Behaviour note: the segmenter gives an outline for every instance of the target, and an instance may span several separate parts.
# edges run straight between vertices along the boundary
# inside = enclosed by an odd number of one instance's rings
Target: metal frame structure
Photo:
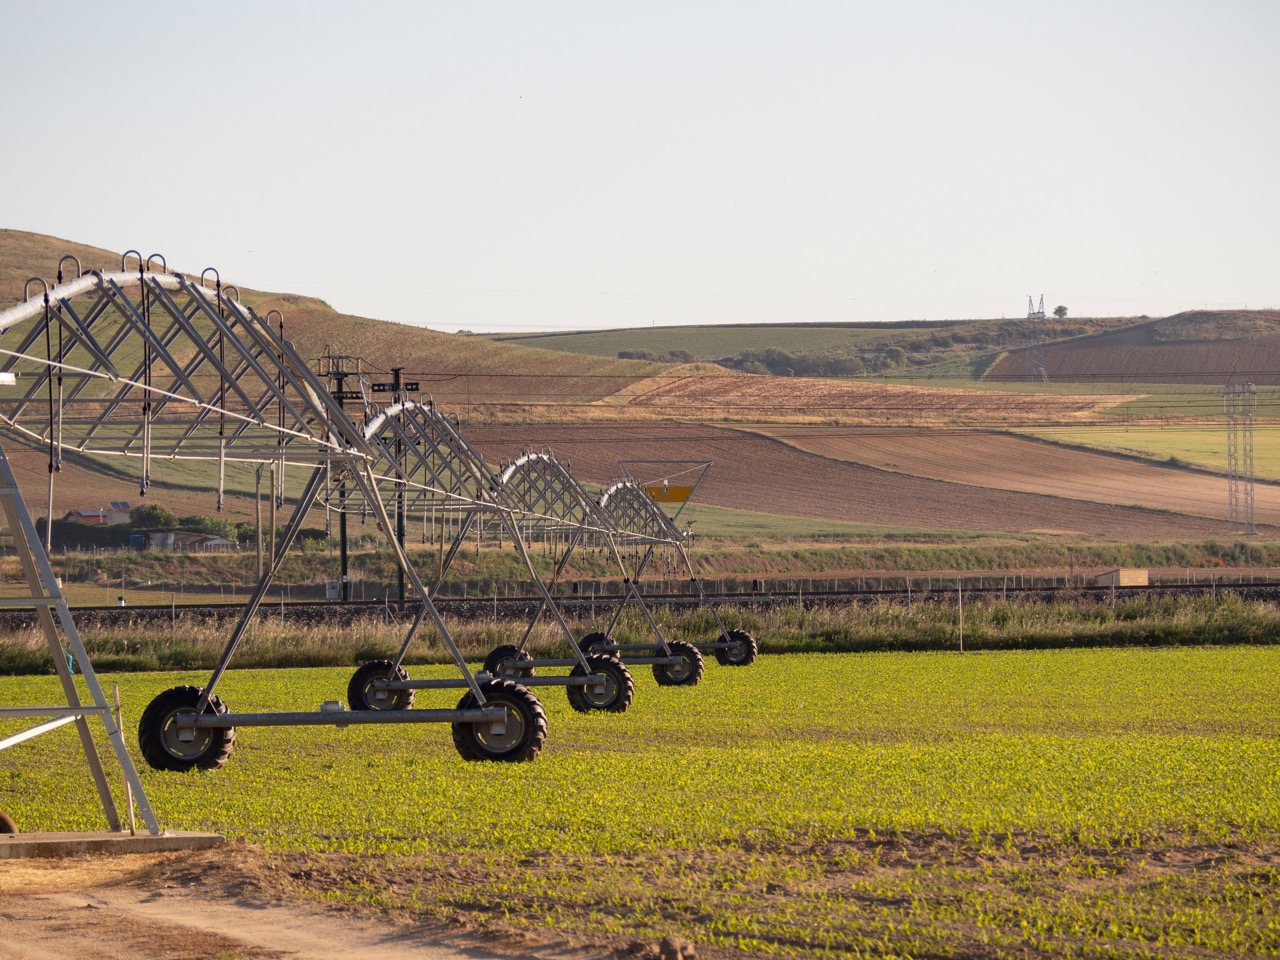
[[[540,511],[543,522],[530,532],[562,548],[553,572],[552,585],[557,582],[574,550],[583,543],[593,543],[606,551],[621,576],[625,593],[632,594],[644,605],[627,571],[616,541],[617,532],[566,466],[549,453],[526,452],[503,468],[499,478],[503,497]],[[629,662],[650,664],[663,681],[675,685],[694,685],[701,676],[701,660],[685,645],[667,640],[648,608],[644,606],[644,613],[658,641],[643,658],[634,658]],[[523,671],[559,664],[551,660],[527,660],[526,645],[539,619],[548,609],[562,626],[575,656],[588,659],[613,653],[595,648],[583,640],[574,641],[547,587],[542,585],[543,602],[531,619],[520,642],[512,647],[501,647],[489,654],[492,661],[507,664],[510,669]]]
[[[1257,404],[1257,389],[1251,381],[1243,384],[1231,382],[1224,389],[1224,411],[1227,419],[1228,509],[1230,529],[1233,533],[1256,534],[1253,422]]]
[[[82,271],[76,258],[62,258],[56,286],[36,277],[27,282],[24,301],[0,313],[0,376],[0,426],[49,450],[50,514],[55,479],[65,456],[77,456],[93,468],[109,457],[136,464],[140,495],[152,489],[152,471],[173,460],[216,463],[218,508],[224,500],[228,467],[274,468],[273,497],[283,505],[287,466],[310,471],[275,549],[204,688],[178,687],[160,694],[143,713],[138,733],[145,760],[162,769],[216,768],[227,761],[237,726],[273,725],[450,722],[458,751],[468,759],[533,759],[545,741],[546,717],[532,692],[510,681],[474,677],[394,535],[373,468],[385,453],[352,422],[284,336],[284,317],[274,310],[262,318],[209,268],[196,280],[167,270],[162,257],[129,251],[122,259],[120,272]],[[215,692],[306,518],[328,483],[338,479],[362,494],[386,536],[398,565],[421,599],[417,622],[430,617],[468,690],[456,709],[349,713],[334,701],[311,713],[230,713]],[[48,567],[47,548],[26,537],[20,544],[25,564]],[[82,671],[92,667],[74,643],[71,651]],[[64,282],[62,267],[74,261],[76,276]]]
[[[609,551],[625,580],[625,568],[612,539],[612,532],[591,499],[562,464],[549,454],[528,453],[494,471],[465,439],[456,425],[430,402],[400,401],[374,415],[365,427],[366,436],[382,446],[380,499],[397,502],[401,520],[406,512],[458,510],[459,522],[446,554],[442,534],[439,567],[430,591],[436,594],[473,527],[481,538],[484,520],[491,517],[489,536],[509,537],[538,590],[542,601],[519,643],[499,646],[485,659],[485,670],[533,686],[564,686],[574,709],[622,712],[629,706],[635,686],[623,663],[608,654],[581,649],[551,592],[575,542],[591,535]],[[404,701],[403,691],[419,690],[425,682],[410,679],[402,664],[413,640],[416,624],[393,659],[364,665],[353,679],[348,698],[354,709],[369,709]],[[531,659],[525,649],[537,621],[549,610],[572,651],[570,657]],[[553,540],[565,546],[565,554],[548,584],[538,572],[531,555],[531,542]],[[689,653],[663,643],[648,662],[660,663],[678,673],[691,669]],[[537,674],[540,668],[571,668],[568,676]],[[347,510],[366,505],[350,495],[338,507]]]
[[[728,666],[745,666],[755,661],[757,654],[756,640],[747,632],[726,627],[695,571],[685,545],[687,537],[677,523],[687,504],[696,494],[711,466],[710,461],[681,461],[647,460],[619,462],[624,476],[606,487],[599,497],[600,508],[615,530],[620,546],[634,545],[644,549],[629,572],[633,586],[639,582],[659,546],[669,547],[676,552],[696,592],[699,604],[710,612],[716,623],[720,636],[718,640],[693,643],[694,648],[713,653],[720,664]],[[627,664],[653,649],[649,644],[616,644],[611,638],[632,595],[644,607],[643,597],[637,588],[621,598],[606,629],[590,638],[590,649],[616,653]],[[652,479],[637,479],[631,469],[646,467],[656,474]],[[679,504],[670,517],[658,504],[663,502]]]
[[[87,654],[58,581],[42,547],[4,451],[0,447],[0,503],[29,591],[28,597],[3,598],[0,607],[34,607],[64,693],[65,705],[38,705],[0,708],[0,719],[48,718],[22,732],[0,739],[0,752],[74,722],[110,830],[118,832],[125,829],[87,718],[99,718],[126,782],[127,817],[132,825],[135,803],[148,832],[154,836],[163,833],[132,761],[114,713]],[[72,672],[72,663],[78,667],[89,694],[90,704],[83,703]],[[58,633],[59,626],[70,652],[68,656]]]

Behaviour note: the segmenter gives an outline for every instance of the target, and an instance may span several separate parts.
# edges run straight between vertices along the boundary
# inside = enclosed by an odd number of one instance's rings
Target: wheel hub
[[[595,707],[605,707],[612,703],[618,694],[618,685],[613,677],[607,673],[597,673],[590,676],[591,682],[585,685],[583,690],[585,699]]]
[[[693,668],[691,663],[686,657],[677,655],[678,657],[677,662],[668,665],[667,668],[668,675],[675,680],[683,680],[689,677],[692,673]]]
[[[211,742],[211,733],[181,721],[188,720],[193,721],[199,714],[192,708],[183,708],[173,712],[166,717],[161,731],[161,741],[166,751],[176,758],[187,760],[198,759],[208,748]]]
[[[518,745],[524,734],[525,726],[520,712],[505,704],[494,704],[489,705],[500,706],[504,709],[504,719],[500,721],[483,722],[476,725],[475,733],[477,741],[487,750],[493,753],[502,753]]]

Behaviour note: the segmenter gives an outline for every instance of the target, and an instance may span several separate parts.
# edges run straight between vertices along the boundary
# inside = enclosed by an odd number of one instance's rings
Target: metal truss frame
[[[395,503],[401,517],[412,510],[459,510],[461,520],[446,554],[442,535],[439,569],[430,589],[433,596],[439,589],[472,529],[486,517],[495,518],[498,538],[509,537],[542,599],[518,644],[500,646],[486,660],[486,669],[529,686],[587,687],[595,698],[578,698],[570,688],[570,701],[610,710],[626,709],[604,695],[602,671],[610,668],[580,648],[552,592],[574,545],[588,535],[608,550],[625,581],[625,565],[612,540],[612,531],[595,503],[560,462],[548,453],[528,453],[494,471],[453,422],[429,402],[401,401],[376,413],[365,427],[366,436],[382,448],[380,499]],[[538,621],[549,611],[572,651],[569,658],[529,658],[525,648]],[[402,666],[417,628],[415,624],[377,686],[388,691],[418,689],[423,682],[409,679]],[[532,558],[530,543],[551,540],[565,545],[565,552],[549,582],[540,574]],[[539,668],[572,668],[569,676],[537,674]],[[662,647],[661,662],[676,662],[654,622]],[[351,496],[339,508],[353,509]],[[629,675],[621,677],[626,688],[631,688]]]
[[[227,464],[276,465],[276,500],[282,504],[287,461],[311,470],[268,567],[264,569],[198,701],[166,718],[163,733],[179,752],[209,731],[250,725],[309,724],[342,726],[370,722],[453,722],[460,752],[459,723],[488,731],[494,744],[504,736],[511,708],[488,704],[495,688],[475,678],[394,534],[373,470],[385,451],[368,440],[284,337],[284,317],[274,310],[262,318],[209,268],[198,281],[168,270],[161,256],[124,255],[120,272],[82,271],[75,257],[63,257],[56,285],[37,277],[27,281],[23,302],[0,312],[0,374],[0,427],[49,449],[49,513],[51,517],[55,476],[67,454],[98,458],[136,459],[140,493],[145,497],[152,485],[152,471],[170,460],[216,461],[219,508],[224,502]],[[214,694],[309,512],[334,473],[346,477],[365,498],[392,549],[397,564],[421,598],[417,621],[430,616],[469,691],[457,710],[399,711],[376,717],[327,709],[310,713],[228,714]],[[48,545],[20,537],[24,567],[49,568]],[[539,703],[519,687],[516,694],[532,701],[523,717],[546,730]],[[81,672],[93,670],[81,644],[71,642],[72,654]],[[104,796],[107,819],[115,829],[119,821]],[[0,717],[21,715],[22,707],[0,709]],[[75,264],[75,277],[62,280],[67,261]],[[47,618],[46,595],[32,600]],[[137,271],[126,269],[130,256],[137,258]],[[144,711],[140,737],[145,736],[148,712]],[[146,805],[140,783],[135,799]]]
[[[712,465],[710,461],[682,461],[647,460],[618,462],[625,476],[607,486],[599,496],[600,509],[619,532],[619,540],[644,548],[629,572],[634,583],[638,583],[659,546],[668,546],[676,552],[696,592],[700,605],[712,615],[720,635],[718,640],[693,643],[698,649],[715,653],[722,663],[752,662],[755,655],[754,639],[742,631],[728,629],[720,616],[717,606],[710,602],[701,579],[697,576],[686,548],[686,534],[676,525],[687,504],[696,494]],[[650,648],[643,644],[615,644],[611,639],[630,597],[625,594],[620,600],[604,633],[611,641],[599,648],[620,654],[624,662],[632,662],[631,653],[646,653]],[[655,474],[652,479],[638,479],[632,471],[643,467]],[[673,515],[669,515],[659,506],[659,502],[679,503]]]

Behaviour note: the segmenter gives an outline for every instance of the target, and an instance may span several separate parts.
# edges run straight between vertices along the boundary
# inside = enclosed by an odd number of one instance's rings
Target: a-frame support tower
[[[0,740],[0,751],[71,723],[76,726],[85,756],[97,789],[110,830],[118,832],[125,830],[91,727],[92,717],[101,721],[132,798],[148,832],[155,837],[162,833],[127,749],[112,708],[95,673],[49,559],[40,541],[4,450],[0,446],[0,505],[28,590],[28,596],[0,597],[0,607],[35,608],[40,631],[45,637],[64,692],[65,705],[0,706],[0,718],[26,718],[42,720],[34,727]],[[90,701],[83,703],[71,666],[82,676]],[[67,643],[65,652],[58,631]]]

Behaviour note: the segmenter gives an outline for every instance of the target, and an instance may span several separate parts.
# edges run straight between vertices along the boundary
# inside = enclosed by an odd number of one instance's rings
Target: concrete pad
[[[141,829],[135,836],[127,832],[41,833],[0,834],[0,859],[11,859],[41,857],[56,857],[91,854],[126,854],[202,850],[225,843],[225,837],[219,834],[169,830],[158,836],[152,836]]]

